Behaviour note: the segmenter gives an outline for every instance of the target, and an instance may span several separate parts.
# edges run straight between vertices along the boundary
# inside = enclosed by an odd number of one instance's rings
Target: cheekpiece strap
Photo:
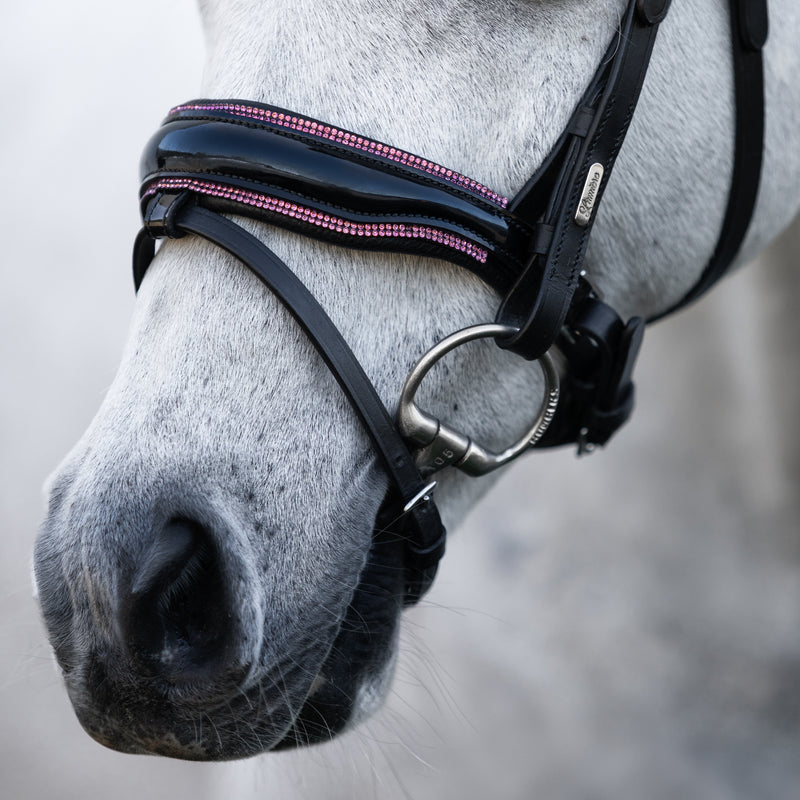
[[[389,501],[381,511],[384,532],[404,541],[404,601],[407,606],[416,603],[432,583],[445,548],[445,531],[432,498],[432,487],[420,475],[413,457],[395,427],[392,419],[347,343],[319,303],[286,264],[258,239],[231,220],[196,204],[189,191],[174,194],[160,193],[151,195],[144,215],[145,226],[134,244],[134,272],[137,289],[154,254],[154,237],[196,234],[224,249],[242,262],[275,294],[302,327],[342,388],[365,427],[390,477],[392,485]]]
[[[622,26],[565,132],[548,159],[509,205],[510,211],[520,217],[553,230],[551,243],[546,252],[533,251],[524,271],[501,305],[496,321],[520,329],[516,335],[497,344],[529,359],[538,358],[553,345],[565,324],[570,325],[569,315],[575,316],[574,301],[581,277],[584,255],[603,194],[635,109],[648,66],[658,27],[651,19],[662,19],[663,15],[644,15],[636,2],[630,4]]]

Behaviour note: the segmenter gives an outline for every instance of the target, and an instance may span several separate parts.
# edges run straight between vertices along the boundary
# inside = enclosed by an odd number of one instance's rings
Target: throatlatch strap
[[[768,15],[767,0],[729,0],[735,100],[735,138],[732,176],[726,212],[714,253],[697,283],[680,302],[648,321],[660,319],[696,300],[724,276],[738,253],[747,232],[756,203],[763,159],[764,138],[764,87],[762,50],[768,35]]]
[[[405,605],[414,604],[430,587],[445,546],[445,531],[434,503],[424,491],[426,486],[407,447],[399,435],[389,414],[355,356],[324,310],[305,286],[280,258],[255,237],[235,223],[216,213],[192,204],[188,192],[177,195],[161,195],[154,197],[145,218],[146,229],[139,234],[134,249],[134,272],[137,288],[154,253],[154,241],[151,237],[160,235],[179,236],[186,232],[196,234],[219,246],[238,259],[272,290],[303,328],[353,405],[379,453],[399,496],[396,513],[382,513],[383,525],[405,539]]]

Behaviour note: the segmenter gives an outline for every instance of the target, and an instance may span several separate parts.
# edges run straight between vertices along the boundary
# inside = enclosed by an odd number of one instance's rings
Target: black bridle
[[[671,0],[631,0],[619,32],[553,150],[519,193],[510,201],[470,179],[412,154],[295,113],[252,102],[233,100],[196,100],[174,108],[146,147],[142,162],[141,208],[144,225],[134,246],[134,276],[137,290],[153,257],[157,238],[195,234],[217,244],[245,264],[276,294],[306,332],[353,404],[389,473],[392,488],[376,522],[379,531],[404,540],[405,604],[414,604],[430,587],[445,546],[445,532],[431,494],[430,474],[446,464],[462,465],[472,444],[465,436],[462,449],[454,448],[434,419],[429,436],[400,432],[344,339],[306,287],[273,252],[223,213],[248,216],[344,246],[428,255],[446,259],[475,272],[503,297],[492,334],[499,346],[530,360],[541,359],[547,376],[550,350],[555,346],[562,355],[561,390],[553,382],[528,447],[577,443],[581,452],[606,443],[632,413],[634,392],[631,376],[645,324],[638,316],[626,322],[595,293],[581,267],[600,201],[638,100],[659,25],[666,15]],[[733,178],[725,219],[715,252],[700,281],[675,308],[694,300],[723,275],[740,248],[756,201],[763,143],[763,81],[761,49],[767,37],[767,0],[730,0],[737,116]],[[424,447],[427,454],[420,467],[411,451]]]

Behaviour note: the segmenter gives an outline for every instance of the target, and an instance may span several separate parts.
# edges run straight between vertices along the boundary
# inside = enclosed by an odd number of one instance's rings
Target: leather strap
[[[418,601],[431,585],[445,547],[445,531],[433,500],[424,491],[426,486],[407,447],[399,435],[389,414],[355,356],[322,307],[283,261],[259,240],[234,222],[216,213],[195,205],[189,192],[175,195],[159,194],[152,199],[145,217],[145,227],[137,238],[134,249],[134,272],[137,289],[154,254],[154,237],[166,236],[177,237],[187,233],[198,235],[222,248],[238,259],[272,290],[303,328],[348,397],[370,436],[395,487],[394,503],[384,507],[380,515],[380,524],[406,539],[405,556],[405,604],[410,605]],[[416,498],[412,508],[404,510]]]
[[[768,15],[767,0],[729,0],[735,101],[735,138],[732,176],[727,206],[719,237],[713,254],[697,283],[678,303],[648,321],[655,321],[682,308],[697,299],[725,275],[738,253],[746,235],[756,203],[763,159],[765,106],[762,49],[768,37]]]
[[[519,333],[507,340],[498,340],[498,345],[529,359],[539,358],[556,340],[565,322],[578,286],[583,259],[599,204],[634,111],[646,73],[658,26],[632,2],[629,6],[619,36],[612,45],[606,68],[599,71],[578,112],[584,116],[591,114],[592,121],[582,137],[576,116],[568,129],[576,132],[561,142],[561,155],[554,163],[560,166],[560,174],[553,189],[537,175],[510,204],[511,213],[544,213],[544,219],[528,219],[531,224],[541,222],[554,228],[552,243],[546,255],[534,253],[526,269],[501,305],[496,321],[519,329]],[[591,198],[590,211],[579,218],[576,212],[587,196]]]

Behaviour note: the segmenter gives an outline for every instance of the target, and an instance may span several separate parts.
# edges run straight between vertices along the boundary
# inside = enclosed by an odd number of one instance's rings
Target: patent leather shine
[[[427,240],[409,239],[380,240],[381,249],[436,255],[470,268],[500,293],[507,291],[523,269],[531,229],[502,209],[432,176],[425,176],[364,153],[355,153],[301,136],[213,119],[174,119],[166,122],[150,140],[143,154],[140,170],[144,192],[156,178],[185,177],[217,180],[245,190],[262,192],[358,223],[429,225],[484,247],[489,254],[485,264],[456,251]],[[234,210],[220,198],[208,198],[203,204],[221,210]],[[314,231],[322,237],[337,242],[342,238],[331,231]],[[377,247],[376,242],[347,240],[348,246]],[[298,223],[286,218],[274,221],[286,227],[301,227]]]

